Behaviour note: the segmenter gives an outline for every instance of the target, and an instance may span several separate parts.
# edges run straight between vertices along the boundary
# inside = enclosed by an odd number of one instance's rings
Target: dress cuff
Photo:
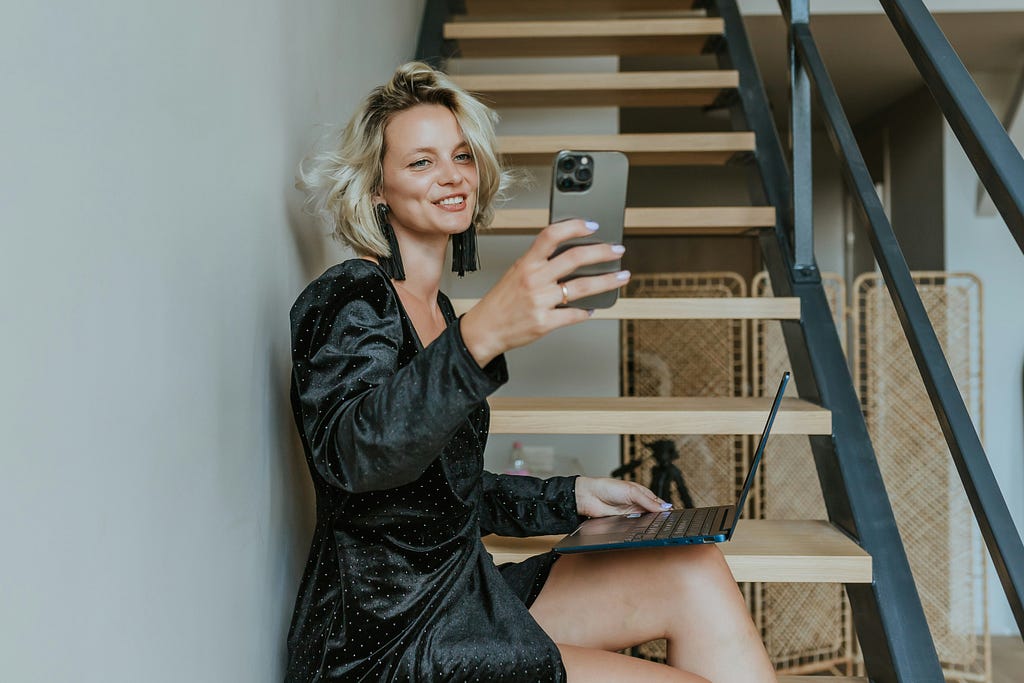
[[[461,332],[461,316],[452,323],[453,332],[457,341],[456,346],[463,357],[470,364],[484,374],[494,385],[494,389],[507,382],[509,378],[504,354],[498,355],[485,366],[481,368],[465,344]]]
[[[566,519],[570,520],[574,528],[580,524],[583,519],[579,514],[577,506],[575,489],[577,480],[580,475],[570,475],[568,476],[557,477],[561,484],[560,489],[559,501]]]

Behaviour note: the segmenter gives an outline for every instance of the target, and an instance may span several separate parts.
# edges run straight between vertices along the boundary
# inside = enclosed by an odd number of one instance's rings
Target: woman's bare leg
[[[641,681],[645,683],[709,683],[705,678],[660,664],[612,652],[559,644],[558,645],[567,674],[567,683],[627,683],[631,681]]]
[[[709,545],[588,553],[562,556],[554,565],[545,586],[529,611],[555,643],[612,652],[662,637],[668,641],[668,664],[680,670],[693,673],[718,683],[748,683],[775,681],[774,671],[734,579],[718,547]]]

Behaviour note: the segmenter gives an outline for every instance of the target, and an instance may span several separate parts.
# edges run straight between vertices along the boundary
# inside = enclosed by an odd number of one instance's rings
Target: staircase
[[[831,520],[744,520],[733,541],[721,546],[737,581],[833,583],[847,586],[870,680],[906,680],[893,671],[926,671],[918,680],[935,680],[931,645],[849,376],[835,388],[811,371],[821,361],[846,366],[815,269],[795,268],[787,255],[784,216],[792,209],[767,205],[771,191],[753,195],[751,206],[689,206],[627,207],[625,238],[746,235],[760,244],[777,298],[622,298],[614,308],[596,311],[595,319],[727,319],[782,320],[802,399],[785,399],[772,433],[810,435]],[[762,117],[760,130],[596,135],[524,135],[498,137],[501,154],[512,165],[549,165],[558,149],[623,150],[632,167],[748,165],[754,174],[770,175],[779,162],[763,123],[767,106],[734,0],[714,2],[709,10],[694,9],[700,0],[465,0],[451,4],[438,0],[428,4],[418,57],[540,57],[613,55],[644,58],[715,54],[722,68],[713,70],[647,71],[591,74],[519,74],[455,75],[456,82],[499,110],[547,106],[684,107],[732,111],[734,123]],[[760,434],[771,400],[751,397],[629,397],[492,398],[492,434]],[[486,240],[537,232],[547,224],[547,210],[500,210]],[[520,560],[549,550],[558,537],[520,539],[491,537],[484,540],[496,563]],[[472,307],[474,299],[454,301],[460,313]],[[838,406],[843,417],[837,426],[827,405]],[[809,676],[781,676],[790,683],[813,679]],[[833,677],[835,681],[868,681],[864,678]]]

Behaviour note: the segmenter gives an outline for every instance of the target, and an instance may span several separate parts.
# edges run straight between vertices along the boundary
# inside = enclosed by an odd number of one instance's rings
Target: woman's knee
[[[685,582],[705,584],[709,581],[724,581],[734,584],[735,580],[723,553],[717,544],[683,546],[676,552],[670,554],[672,575]]]

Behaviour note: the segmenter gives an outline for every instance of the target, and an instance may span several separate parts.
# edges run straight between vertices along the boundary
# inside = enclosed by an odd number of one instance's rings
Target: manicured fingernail
[[[669,502],[665,502],[661,504],[661,508],[664,510],[672,509],[673,505],[673,504]]]
[[[596,231],[599,227],[599,225],[596,221],[585,221],[585,225],[587,229],[591,231]]]
[[[619,254],[623,254],[625,251],[625,246],[616,244],[611,246],[611,250],[615,253]]]
[[[629,280],[631,274],[629,270],[624,270],[616,273],[616,278],[621,281]]]

